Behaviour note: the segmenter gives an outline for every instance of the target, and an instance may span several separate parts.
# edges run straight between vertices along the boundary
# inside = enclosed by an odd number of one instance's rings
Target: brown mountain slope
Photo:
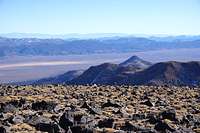
[[[142,84],[161,85],[199,85],[200,83],[200,62],[185,62],[187,63],[179,62],[172,61],[170,62],[166,62],[158,63],[148,68],[143,71],[137,73],[130,76],[129,75],[128,81],[127,81],[123,83],[136,84]]]
[[[82,75],[72,81],[73,84],[121,84],[142,85],[178,85],[176,86],[184,85],[193,86],[200,85],[200,62],[178,62],[172,61],[170,62],[163,62],[155,64],[146,69],[142,70],[131,66],[126,67],[122,67],[119,65],[106,63],[98,66],[94,66],[85,71]]]

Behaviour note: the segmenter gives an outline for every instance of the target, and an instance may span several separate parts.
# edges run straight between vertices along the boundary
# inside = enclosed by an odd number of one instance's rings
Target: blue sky
[[[140,34],[157,34],[180,35],[193,35],[200,34],[200,0],[0,0],[0,33],[11,33],[15,32],[26,33],[60,34],[76,33],[80,33],[84,34],[89,33],[117,33]]]

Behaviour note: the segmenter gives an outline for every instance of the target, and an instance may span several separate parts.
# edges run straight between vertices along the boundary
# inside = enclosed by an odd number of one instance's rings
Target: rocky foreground
[[[0,133],[10,132],[17,133],[15,132],[33,133],[38,132],[61,133],[67,132],[68,133],[76,133],[83,132],[87,133],[92,132],[97,133],[106,132],[110,133],[139,132],[189,132],[187,133],[195,132],[200,133],[200,88],[178,87],[166,87],[144,86],[99,86],[95,85],[91,86],[73,86],[51,85],[47,85],[43,86],[0,86]]]

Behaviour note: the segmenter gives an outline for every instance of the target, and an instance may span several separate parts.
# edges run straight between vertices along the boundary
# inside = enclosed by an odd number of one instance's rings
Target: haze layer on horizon
[[[196,35],[200,34],[200,0],[55,0],[0,0],[0,16],[1,20],[0,25],[0,33],[32,33],[55,34],[61,34],[78,33],[82,34],[93,33],[116,33],[139,34],[150,34],[185,35]]]

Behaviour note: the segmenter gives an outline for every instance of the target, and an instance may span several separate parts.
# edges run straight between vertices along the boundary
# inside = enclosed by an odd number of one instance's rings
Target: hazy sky
[[[200,34],[200,0],[0,0],[0,33],[9,33],[13,32],[28,33],[41,33],[56,34],[79,33],[118,33],[141,34],[174,34],[178,35],[185,34]]]

